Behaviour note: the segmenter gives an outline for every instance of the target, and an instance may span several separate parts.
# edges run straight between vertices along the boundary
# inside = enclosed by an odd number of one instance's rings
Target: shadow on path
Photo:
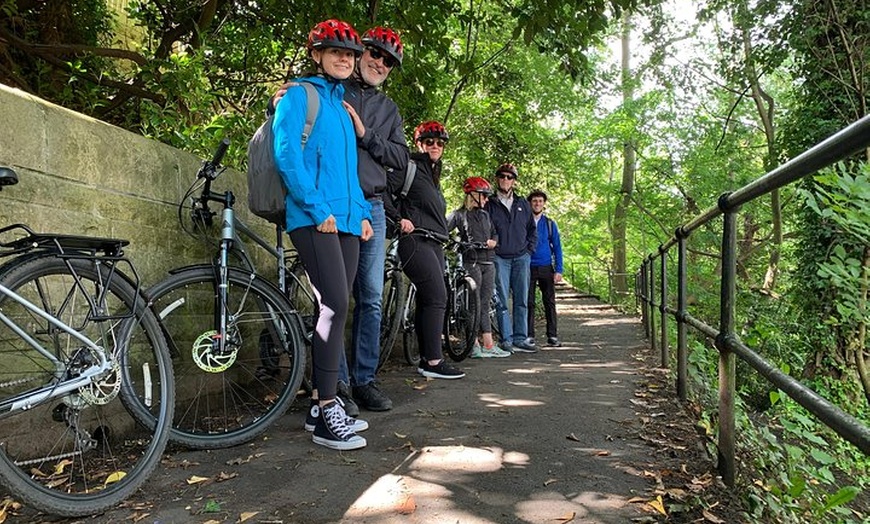
[[[80,522],[186,523],[191,522],[329,523],[616,523],[656,521],[645,501],[651,483],[638,464],[650,464],[652,449],[639,435],[642,421],[636,410],[635,389],[642,378],[637,353],[646,346],[640,321],[562,286],[558,297],[560,348],[543,348],[539,353],[461,362],[467,378],[454,381],[428,381],[399,361],[400,346],[382,374],[382,388],[393,398],[395,409],[384,413],[362,412],[370,423],[365,450],[338,453],[312,444],[310,435],[302,430],[305,401],[301,398],[280,422],[256,442],[230,449],[207,452],[171,450],[144,489],[118,509]],[[52,521],[24,510],[6,522]]]

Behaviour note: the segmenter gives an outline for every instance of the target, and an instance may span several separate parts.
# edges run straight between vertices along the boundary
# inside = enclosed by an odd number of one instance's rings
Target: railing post
[[[661,257],[660,272],[660,304],[659,308],[661,315],[661,367],[666,369],[669,368],[669,351],[667,311],[668,298],[667,287],[667,254],[663,245],[659,245],[659,252]]]
[[[677,395],[684,402],[687,398],[687,328],[684,317],[687,313],[687,252],[686,243],[687,236],[683,231],[683,227],[678,227],[674,236],[678,239],[677,298]]]
[[[648,318],[649,322],[649,337],[652,351],[655,352],[657,348],[656,326],[655,319],[655,309],[657,305],[655,299],[656,294],[655,279],[655,257],[651,254],[648,268],[649,288],[646,290],[649,297],[649,302],[650,306]]]
[[[736,384],[736,356],[728,348],[727,339],[735,337],[736,291],[737,209],[728,209],[728,193],[719,197],[719,206],[723,213],[722,260],[722,274],[720,298],[720,333],[716,340],[716,346],[719,352],[719,425],[718,448],[718,469],[726,486],[733,487],[736,479],[735,462],[735,412],[734,403]]]
[[[648,307],[647,286],[648,279],[647,275],[648,271],[648,265],[649,257],[646,257],[643,261],[641,265],[641,308],[642,322],[646,339],[649,338],[650,334],[649,330]]]

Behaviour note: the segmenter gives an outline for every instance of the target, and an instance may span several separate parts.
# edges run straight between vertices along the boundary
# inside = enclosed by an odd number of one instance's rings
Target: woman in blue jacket
[[[312,83],[319,95],[319,111],[309,137],[303,148],[302,135],[307,109],[307,95],[302,84],[290,88],[276,109],[273,124],[275,159],[287,190],[286,205],[286,228],[304,266],[318,302],[319,311],[312,343],[313,380],[316,388],[310,413],[315,416],[313,442],[330,448],[342,450],[357,449],[366,446],[366,440],[355,433],[368,427],[367,423],[347,417],[340,402],[336,401],[339,358],[344,349],[343,334],[349,303],[349,297],[359,259],[359,239],[367,240],[372,236],[370,205],[364,197],[358,181],[356,138],[349,108],[343,101],[344,88],[340,82],[352,75],[357,57],[364,49],[355,30],[346,22],[332,19],[317,24],[309,33],[307,50],[317,69],[316,74],[295,81]]]

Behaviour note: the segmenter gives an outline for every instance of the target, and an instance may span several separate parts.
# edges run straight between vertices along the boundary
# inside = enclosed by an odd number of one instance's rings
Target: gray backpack
[[[283,225],[286,217],[285,202],[287,191],[275,162],[274,141],[272,126],[274,115],[270,115],[258,129],[248,143],[248,161],[247,168],[248,190],[248,206],[252,213],[273,223]],[[301,144],[303,151],[309,137],[319,110],[319,97],[313,85],[304,81],[299,83],[305,89],[307,97],[306,119],[301,136]]]

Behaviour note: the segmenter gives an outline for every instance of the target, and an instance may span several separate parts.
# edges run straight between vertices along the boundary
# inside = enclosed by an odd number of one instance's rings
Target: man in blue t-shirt
[[[537,232],[537,242],[535,251],[531,255],[530,283],[528,301],[528,336],[533,339],[535,330],[534,321],[536,286],[540,288],[545,312],[546,322],[547,345],[557,347],[561,345],[558,339],[557,330],[557,319],[555,299],[555,284],[562,282],[563,264],[563,256],[560,237],[557,225],[553,220],[544,214],[544,210],[547,200],[547,194],[539,189],[530,193],[527,198],[531,207]]]

